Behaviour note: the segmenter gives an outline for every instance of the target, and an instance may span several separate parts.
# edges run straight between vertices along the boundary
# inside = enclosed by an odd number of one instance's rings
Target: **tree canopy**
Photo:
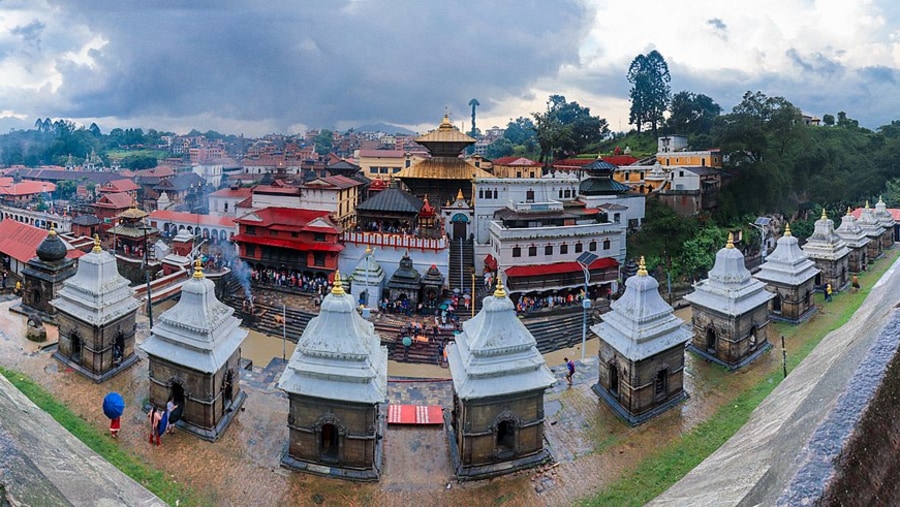
[[[580,153],[587,145],[598,142],[609,130],[606,120],[590,114],[590,109],[580,105],[574,101],[568,103],[563,95],[553,95],[549,97],[546,111],[542,113],[533,113],[534,123],[534,128],[540,149],[540,159],[546,166],[553,160],[557,160]]]
[[[629,124],[635,125],[639,133],[644,125],[649,125],[656,137],[658,125],[662,124],[664,119],[664,112],[668,109],[671,93],[669,83],[671,79],[667,65],[662,55],[654,49],[646,55],[638,55],[632,62],[628,70],[627,78],[632,87],[629,93],[632,102],[629,115]]]

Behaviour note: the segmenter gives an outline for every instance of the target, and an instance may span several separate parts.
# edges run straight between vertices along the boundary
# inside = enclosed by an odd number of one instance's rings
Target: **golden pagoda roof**
[[[394,175],[395,178],[422,179],[471,180],[475,178],[489,178],[493,177],[490,173],[469,163],[462,159],[456,158],[439,157],[437,158],[427,159],[403,169]]]
[[[117,215],[118,218],[136,219],[140,219],[145,217],[149,215],[148,213],[142,210],[135,207],[133,207]]]
[[[421,143],[440,142],[463,143],[475,143],[477,140],[462,132],[449,121],[449,118],[446,114],[438,128],[416,138],[414,142]]]

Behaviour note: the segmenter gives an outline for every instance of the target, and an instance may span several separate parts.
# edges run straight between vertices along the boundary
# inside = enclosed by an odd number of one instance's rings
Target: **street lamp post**
[[[153,327],[152,304],[150,270],[148,244],[148,231],[151,227],[143,223],[142,228],[144,232],[144,266],[146,283],[147,293],[147,312],[150,329]]]
[[[589,266],[600,257],[590,252],[584,252],[575,260],[581,267],[584,273],[584,296],[582,300],[583,316],[582,345],[581,356],[581,360],[585,361],[585,355],[587,328],[587,311],[591,306],[588,290],[590,275]]]

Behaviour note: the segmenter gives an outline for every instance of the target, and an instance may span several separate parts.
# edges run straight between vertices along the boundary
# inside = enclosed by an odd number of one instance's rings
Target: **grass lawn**
[[[581,505],[598,506],[640,506],[656,497],[678,481],[730,438],[749,418],[751,413],[784,378],[780,363],[776,367],[772,365],[769,372],[759,381],[740,392],[734,400],[718,409],[712,417],[691,431],[661,447],[659,452],[647,458],[603,490],[595,497],[582,501]],[[837,294],[827,306],[828,312],[820,312],[807,322],[797,325],[774,323],[774,336],[783,336],[793,344],[788,351],[787,364],[789,372],[802,361],[828,333],[845,324],[861,305],[869,293],[869,289],[887,270],[900,254],[899,248],[887,252],[885,257],[876,262],[873,268],[859,275],[862,290],[854,294],[847,292]],[[773,343],[773,353],[780,352],[781,343]]]

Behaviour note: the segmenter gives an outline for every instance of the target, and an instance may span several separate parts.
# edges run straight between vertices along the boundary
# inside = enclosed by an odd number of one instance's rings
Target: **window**
[[[493,199],[497,199],[498,197],[498,190],[494,189],[493,192]]]
[[[597,250],[597,242],[594,240],[592,240],[589,244],[589,251],[593,252]]]
[[[397,173],[400,172],[401,168],[393,168],[393,173]]]
[[[603,250],[609,250],[611,247],[611,242],[609,239],[605,239],[603,242]]]
[[[565,192],[565,198],[571,198],[572,196],[572,192],[570,189],[566,189]]]
[[[483,189],[479,189],[478,196],[479,199],[483,199],[484,197],[484,191]]]
[[[545,251],[544,255],[547,256],[552,256],[553,254],[553,247],[552,245],[548,245],[546,246],[545,247]]]
[[[291,232],[291,237],[293,238],[297,238],[299,235],[299,233],[295,232]]]
[[[521,249],[519,246],[515,246],[512,250],[512,257],[521,257]]]
[[[256,245],[250,244],[246,244],[245,247],[245,255],[249,257],[255,257],[256,255]]]
[[[563,191],[561,188],[559,191],[559,198],[562,199],[563,197]]]
[[[527,190],[526,193],[526,202],[534,202],[535,194],[536,193],[532,190]]]
[[[521,178],[522,176],[522,175],[521,171],[517,171],[516,174],[516,178]]]
[[[614,221],[615,223],[619,223],[621,219],[621,214],[619,213],[615,213],[614,216]]]
[[[314,252],[313,255],[313,265],[321,267],[325,266],[325,253],[323,252]]]
[[[381,174],[387,174],[389,168],[385,167],[380,167],[382,168],[379,168]]]
[[[267,232],[269,232],[269,236],[272,237],[277,237],[278,235],[277,231],[273,230],[271,230]]]
[[[559,253],[562,255],[564,255],[568,253],[568,245],[564,243],[565,244],[561,244],[559,248]]]
[[[685,171],[681,170],[679,172],[679,177],[684,177],[684,172]]]
[[[245,230],[245,234],[250,235],[256,235],[256,227],[254,226],[246,226]]]
[[[575,248],[574,249],[575,253],[581,253],[583,250],[583,246],[581,242],[579,242],[575,244]]]
[[[378,168],[376,167],[371,167],[370,169],[370,173],[373,174],[377,174],[378,172]]]
[[[228,202],[224,202],[224,212],[228,213],[228,209],[229,205]]]
[[[537,247],[533,245],[529,247],[528,252],[528,256],[531,257],[535,257],[537,254]]]
[[[317,232],[318,233],[314,233],[314,241],[319,242],[324,242],[326,241],[326,237],[325,233],[321,233]]]

